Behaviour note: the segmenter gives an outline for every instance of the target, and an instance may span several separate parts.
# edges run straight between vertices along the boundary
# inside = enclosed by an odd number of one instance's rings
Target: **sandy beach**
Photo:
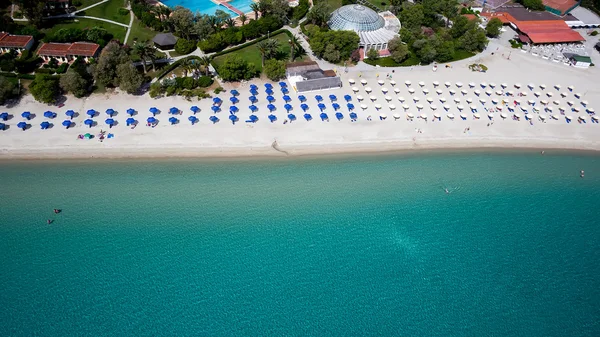
[[[250,82],[259,86],[257,123],[247,123],[250,102],[249,83],[239,85],[238,121],[233,125],[229,119],[229,91],[218,95],[223,101],[217,124],[210,122],[212,99],[190,102],[178,97],[151,99],[148,95],[134,96],[123,94],[95,95],[85,99],[68,98],[63,108],[36,103],[31,96],[24,97],[18,105],[4,110],[15,117],[5,122],[10,128],[0,132],[0,159],[17,158],[93,158],[162,157],[285,156],[317,154],[455,148],[519,148],[600,150],[600,125],[593,122],[586,110],[600,108],[597,66],[584,70],[542,60],[513,50],[510,61],[501,55],[509,50],[500,50],[493,55],[453,63],[451,69],[440,65],[435,73],[431,66],[394,69],[382,68],[372,71],[339,68],[344,86],[340,89],[305,94],[313,120],[305,121],[296,92],[290,89],[291,104],[297,121],[288,121],[279,85],[273,82],[277,121],[269,122],[264,82],[257,80]],[[23,111],[30,111],[35,115],[26,131],[16,128]],[[43,113],[48,110],[58,113],[50,130],[41,130],[40,123],[45,120]],[[77,139],[80,134],[90,133],[97,135],[101,129],[115,135],[113,139]],[[162,111],[155,117],[160,121],[155,128],[146,126],[146,119],[151,115],[147,110],[154,106]],[[75,126],[66,130],[61,124],[69,108],[80,114],[73,119]],[[99,124],[91,129],[83,124],[88,109],[95,109],[100,113],[93,119]],[[315,97],[322,94],[329,121],[321,121]],[[354,122],[350,120],[344,95],[351,95],[358,119]],[[139,112],[133,117],[140,122],[135,129],[125,126],[129,107]],[[170,125],[168,111],[172,106],[182,110],[178,124]],[[107,108],[115,109],[117,125],[110,129],[105,123]],[[335,94],[344,118],[337,121],[329,94]],[[485,73],[468,70],[468,63],[484,63],[490,69]],[[196,116],[200,121],[193,126],[188,120],[192,104],[201,108]],[[488,118],[488,114],[499,106],[503,110],[493,112],[494,119]],[[412,121],[407,120],[407,112],[416,116]],[[572,123],[566,123],[565,116],[573,116]],[[584,116],[586,123],[578,123],[578,116]],[[520,120],[512,120],[515,112],[521,116]],[[397,84],[391,85],[388,73]],[[380,114],[388,115],[384,121],[379,118]],[[442,120],[432,119],[436,112]],[[526,86],[530,83],[536,85],[532,90]],[[531,122],[525,118],[526,111],[531,117]],[[416,118],[424,113],[428,119]],[[526,92],[526,96],[518,97],[519,92]],[[513,105],[516,99],[522,102],[517,106]],[[480,114],[480,119],[474,119],[474,113]],[[461,113],[467,116],[466,121],[460,118]],[[367,80],[367,85],[361,85],[360,80]],[[553,111],[544,111],[545,107],[552,107]],[[356,84],[350,84],[348,79],[354,79]],[[377,84],[378,80],[385,80],[383,85]],[[462,82],[463,87],[457,87],[456,82]],[[505,96],[511,90],[515,96]],[[527,100],[533,100],[536,105],[530,105]],[[382,105],[380,110],[375,109],[376,104]],[[394,114],[400,115],[399,119],[392,118]],[[452,121],[447,114],[456,116]],[[477,86],[468,87],[471,81]],[[359,94],[364,101],[356,100]],[[505,112],[508,118],[499,117]],[[363,111],[361,104],[368,106]]]

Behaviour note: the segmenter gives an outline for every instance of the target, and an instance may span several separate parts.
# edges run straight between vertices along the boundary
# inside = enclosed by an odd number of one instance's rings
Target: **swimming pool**
[[[228,13],[233,17],[237,17],[237,14],[229,10],[224,6],[219,5],[214,2],[210,0],[162,0],[162,3],[170,7],[181,6],[185,7],[189,9],[193,12],[199,12],[205,14],[213,15],[215,11],[219,9],[224,11]],[[245,13],[252,12],[250,5],[254,2],[251,0],[233,0],[228,3],[234,7]]]

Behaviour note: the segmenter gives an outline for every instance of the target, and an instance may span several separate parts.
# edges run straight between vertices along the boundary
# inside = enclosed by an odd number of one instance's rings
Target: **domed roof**
[[[358,32],[361,31],[371,31],[379,29],[385,26],[385,20],[374,11],[371,9],[361,5],[354,4],[343,6],[333,12],[328,23],[330,28],[333,30],[353,30]]]

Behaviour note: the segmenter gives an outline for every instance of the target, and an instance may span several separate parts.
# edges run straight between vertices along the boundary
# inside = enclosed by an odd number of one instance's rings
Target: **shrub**
[[[201,87],[208,87],[213,84],[214,80],[211,77],[207,76],[201,76],[198,80],[198,86]]]
[[[69,64],[67,63],[63,63],[56,69],[56,73],[59,74],[64,74],[67,70],[69,66]]]
[[[592,36],[597,36],[599,34],[597,30],[596,32],[595,30],[589,34]]]
[[[219,86],[220,87],[215,88],[214,93],[217,94],[218,94],[224,91],[224,89],[223,88]]]
[[[74,0],[71,2],[73,6],[78,7],[82,5],[82,4],[81,0]]]
[[[125,16],[129,14],[129,10],[125,8],[119,8],[118,12],[120,15]]]
[[[191,77],[187,77],[185,78],[184,78],[181,84],[181,88],[182,87],[189,90],[194,89],[196,86],[196,84],[193,78]]]
[[[375,49],[372,48],[367,51],[367,58],[371,59],[372,60],[377,60],[379,57],[379,52]]]
[[[271,59],[266,61],[263,70],[266,75],[269,79],[273,81],[277,81],[285,77],[286,63],[285,61],[279,61],[275,59]]]
[[[196,49],[197,45],[196,46],[196,41],[192,40],[188,40],[181,38],[179,39],[178,39],[175,45],[175,51],[178,53],[183,55],[188,54],[192,52]]]

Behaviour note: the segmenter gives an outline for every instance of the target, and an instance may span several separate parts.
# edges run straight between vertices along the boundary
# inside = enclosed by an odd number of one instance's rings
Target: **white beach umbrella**
[[[599,117],[598,119],[598,116],[594,115],[590,117],[592,118],[590,119],[596,120],[594,121],[598,121]]]
[[[488,116],[489,119],[493,119],[494,118],[494,114],[493,113],[489,113]]]
[[[535,87],[536,86],[532,83],[530,83],[526,86],[530,89],[533,90]]]
[[[476,84],[473,82],[469,82],[469,84],[468,84],[470,88],[474,88]]]
[[[546,85],[544,84],[540,84],[539,88],[540,87],[543,91],[544,90],[546,89]]]
[[[390,84],[393,86],[396,85],[396,81],[394,80],[390,80]]]
[[[556,105],[560,105],[560,101],[559,100],[555,100],[552,102]]]
[[[540,100],[540,103],[544,105],[547,105],[548,103],[548,101],[546,100]]]
[[[408,87],[409,86],[412,84],[411,81],[407,80],[406,79],[405,83]]]
[[[545,110],[549,111],[553,111],[553,107],[552,106],[548,106],[548,108],[547,106]]]
[[[386,119],[387,117],[387,115],[383,113],[381,113],[380,116],[381,119]]]
[[[461,111],[465,108],[461,105],[458,105],[457,108],[460,112]]]
[[[567,101],[567,103],[569,106],[573,106],[574,104],[574,102],[572,101]]]
[[[425,114],[421,114],[419,117],[425,120],[427,120],[428,116]]]
[[[465,114],[460,114],[460,116],[462,119],[466,119],[467,117],[467,115]]]
[[[423,109],[423,105],[419,104],[418,105],[417,103],[416,108],[419,110]]]
[[[558,91],[561,89],[561,85],[557,84],[553,86],[555,87],[554,88]]]
[[[481,82],[480,86],[483,88],[487,87],[487,83],[485,82]]]
[[[569,120],[572,120],[572,116],[568,115],[566,115],[565,118]]]
[[[500,111],[504,110],[502,109],[504,108],[500,105],[501,106],[497,106],[496,109]]]
[[[588,108],[586,111],[591,114],[594,114],[595,112],[596,111],[592,108]]]
[[[388,91],[389,90],[385,87],[382,87],[381,90],[383,93],[387,93]]]
[[[575,107],[572,107],[572,111],[579,112],[580,112],[579,108]],[[551,110],[552,110],[552,107],[547,107]]]
[[[460,98],[456,97],[452,100],[456,103],[459,103],[460,102]]]
[[[440,96],[439,101],[443,103],[446,102],[446,98],[445,97],[441,97]]]
[[[539,108],[534,106],[533,109],[535,112],[539,112],[541,110]]]
[[[505,89],[509,86],[505,83],[502,83],[501,86],[504,90]]]
[[[393,114],[393,118],[396,120],[400,119],[402,117],[398,114]]]
[[[541,96],[541,93],[540,92],[536,92],[533,94],[537,97]]]
[[[481,117],[478,113],[474,113],[473,116],[475,119],[480,119]]]
[[[417,102],[421,99],[417,96],[414,96],[413,99],[414,102]]]
[[[365,104],[361,104],[361,108],[364,110],[368,108],[369,107]]]
[[[363,96],[359,95],[357,95],[356,98],[358,101],[362,101],[364,99]]]
[[[520,92],[520,95],[523,96],[527,96],[527,93],[525,92]]]
[[[389,109],[391,110],[395,110],[396,108],[396,106],[392,104],[389,104]]]
[[[444,83],[446,87],[450,87],[451,85],[451,83],[447,81]]]
[[[574,90],[574,86],[572,85],[571,85],[567,87],[570,91],[573,91]]]
[[[412,94],[415,92],[415,88],[414,90],[412,87],[408,89],[408,91],[411,95]]]
[[[546,95],[549,97],[552,97],[553,95],[553,93],[549,92],[548,91]]]
[[[555,120],[558,120],[559,119],[557,115],[551,114],[553,115],[550,115],[551,118]]]
[[[361,81],[361,85],[362,83],[363,85],[367,84],[367,81],[365,79],[361,79],[360,83]]]
[[[581,104],[584,106],[587,106],[588,104],[588,102],[584,100],[582,102],[581,100]]]
[[[462,88],[461,92],[464,96],[465,95],[467,94],[467,90],[463,89]]]
[[[439,96],[440,95],[444,92],[442,90],[438,89],[437,88],[436,92]]]
[[[492,100],[493,105],[494,104],[498,104],[498,100],[495,98],[493,99]]]
[[[528,100],[528,103],[531,105],[535,104],[535,100]]]
[[[540,114],[539,117],[539,119],[543,121],[547,119],[546,115]]]
[[[496,84],[492,82],[489,84],[489,87],[493,88],[492,89],[496,87]]]
[[[385,81],[381,80],[376,81],[378,82],[378,84],[382,85],[385,83],[383,82]]]
[[[503,94],[502,91],[499,90],[495,92],[497,94],[495,95],[501,96]]]
[[[510,90],[508,92],[507,90],[507,94],[510,96],[513,96],[514,94],[514,92]]]
[[[521,101],[519,99],[515,99],[514,101],[517,105],[521,104]]]
[[[350,84],[354,84],[355,82],[355,80],[351,78],[348,80]]]
[[[395,86],[394,91],[395,93],[399,93],[400,91],[400,89],[396,87]]]
[[[405,104],[403,105],[402,106],[404,110],[410,109],[409,108],[409,106]]]
[[[433,81],[433,86],[435,87],[439,86],[439,82],[437,81]]]
[[[430,103],[434,102],[433,101],[433,98],[429,97],[427,97],[426,100]]]
[[[374,107],[378,110],[382,108],[383,107],[379,104],[375,104]]]
[[[450,108],[450,106],[448,105],[443,105],[443,107],[447,112]]]
[[[520,109],[525,112],[528,111],[528,107],[526,106],[520,106]]]
[[[488,90],[485,91],[486,95],[491,96],[492,95],[492,91]]]
[[[562,112],[566,111],[566,108],[564,107],[560,107],[558,108],[560,112],[561,110]]]
[[[517,119],[521,118],[521,115],[518,113],[514,113],[514,117],[518,118]]]
[[[432,104],[430,107],[432,110],[437,110],[437,106]]]
[[[581,93],[575,93],[574,96],[579,99],[582,97]]]
[[[419,86],[423,87],[425,84],[425,82],[421,81],[417,83],[419,84]]]
[[[579,118],[580,120],[585,121],[586,120],[586,116],[584,115],[580,115]]]
[[[429,93],[429,90],[425,88],[421,91],[425,94],[425,95]]]
[[[449,114],[448,112],[447,117],[452,120],[455,118],[454,114],[450,113]]]
[[[483,104],[485,104],[487,102],[486,99],[481,98],[479,101]]]
[[[466,102],[470,104],[471,102],[472,104],[473,100],[472,98],[468,98],[467,97]]]
[[[521,84],[520,83],[517,83],[513,86],[516,86],[514,87],[518,89],[521,88]]]
[[[410,119],[414,118],[414,115],[413,114],[409,112],[409,113],[406,114],[408,118],[412,118]]]
[[[400,102],[404,102],[405,100],[405,98],[401,96],[399,96],[398,99]]]
[[[500,114],[500,117],[504,119],[508,118],[507,117],[507,114],[503,112],[503,113]]]
[[[392,97],[391,96],[387,96],[386,94],[385,99],[387,101],[391,101],[392,99]]]
[[[377,100],[377,97],[373,95],[372,95],[368,98],[373,101]]]
[[[434,118],[438,118],[438,119],[442,117],[437,113],[434,113],[433,116]]]
[[[475,105],[471,105],[470,108],[472,111],[475,110],[477,110],[477,107]]]
[[[457,92],[454,90],[450,89],[449,92],[452,96],[453,95]]]
[[[456,82],[456,86],[459,88],[463,86],[462,82]]]
[[[567,98],[568,94],[567,92],[563,92],[559,95],[561,95],[561,97],[565,98],[566,96]]]
[[[370,87],[365,87],[365,91],[368,93],[370,93],[372,90],[372,88]]]
[[[352,87],[352,89],[354,92],[358,92],[360,90],[356,87]]]

